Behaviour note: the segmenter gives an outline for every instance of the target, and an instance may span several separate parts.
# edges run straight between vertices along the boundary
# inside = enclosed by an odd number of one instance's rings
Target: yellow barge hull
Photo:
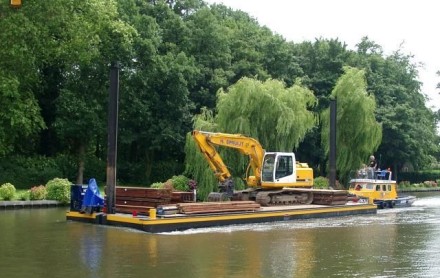
[[[260,209],[252,212],[218,213],[214,214],[192,215],[179,214],[163,215],[155,217],[141,216],[134,216],[130,214],[113,214],[97,213],[89,214],[72,211],[67,212],[66,217],[67,220],[97,224],[132,228],[150,233],[159,233],[185,230],[190,229],[242,224],[261,223],[279,221],[289,221],[301,219],[322,218],[346,216],[352,215],[373,214],[377,213],[377,206],[368,204],[357,204],[353,205],[328,206],[324,205],[301,205],[277,207],[263,207]]]

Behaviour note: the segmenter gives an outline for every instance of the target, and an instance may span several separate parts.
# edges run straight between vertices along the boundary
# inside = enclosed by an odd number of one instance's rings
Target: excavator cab
[[[295,157],[293,153],[267,152],[264,157],[263,161],[262,174],[262,183],[292,183],[296,182],[296,162]]]

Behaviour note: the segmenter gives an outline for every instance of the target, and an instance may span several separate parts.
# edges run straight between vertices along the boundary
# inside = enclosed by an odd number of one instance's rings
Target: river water
[[[66,208],[25,209],[0,211],[0,277],[73,277],[77,278],[100,277],[289,277],[440,277],[440,193],[428,194],[418,194],[418,199],[412,208],[381,210],[375,215],[368,215],[262,224],[230,226],[218,228],[197,229],[181,232],[161,234],[149,234],[125,228],[107,227],[64,220]]]

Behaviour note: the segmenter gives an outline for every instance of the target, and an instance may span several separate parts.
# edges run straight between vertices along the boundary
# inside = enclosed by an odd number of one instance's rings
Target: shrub
[[[413,185],[412,183],[410,187],[415,188],[417,188],[424,187],[420,185],[422,184],[417,183],[413,183]]]
[[[154,188],[160,189],[163,188],[164,184],[165,183],[157,182],[150,185],[152,186],[149,187]]]
[[[194,190],[197,189],[197,183],[196,181],[191,179],[191,180],[188,181],[188,186],[190,190]]]
[[[15,194],[16,190],[14,186],[10,183],[4,183],[0,188],[0,197],[1,197],[5,200],[12,200]]]
[[[402,188],[409,188],[411,187],[411,183],[408,181],[402,181],[399,183],[399,187]]]
[[[168,191],[170,191],[170,192],[175,190],[173,186],[173,183],[171,179],[168,180],[164,183],[163,184],[162,189],[164,189]]]
[[[47,191],[45,186],[41,185],[39,186],[35,186],[30,189],[29,194],[29,199],[32,200],[43,200],[45,199],[47,195]]]
[[[403,188],[409,188],[411,185],[409,181],[402,181],[398,184],[399,188],[405,189]]]
[[[19,200],[24,201],[30,200],[30,190],[26,190],[28,191],[23,191],[19,193],[18,198]]]
[[[314,186],[312,187],[322,189],[327,189],[329,186],[329,182],[328,178],[320,176],[321,177],[316,177],[314,180]]]
[[[64,204],[66,204],[70,202],[70,192],[71,182],[68,181],[68,179],[55,178],[47,182],[46,186],[47,192],[47,199],[51,200],[55,200],[60,202]]]
[[[423,183],[425,187],[437,187],[437,185],[438,185],[436,181],[424,181],[424,183]]]
[[[173,187],[176,191],[189,191],[189,178],[183,175],[178,175],[180,176],[174,176],[171,178],[171,182]]]

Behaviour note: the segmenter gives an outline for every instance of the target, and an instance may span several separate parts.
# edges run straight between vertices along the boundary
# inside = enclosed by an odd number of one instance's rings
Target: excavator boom
[[[262,164],[265,151],[261,145],[257,140],[238,134],[214,133],[194,130],[192,134],[194,139],[203,155],[204,155],[210,167],[214,172],[221,183],[232,176],[231,175],[227,167],[224,163],[215,146],[221,146],[236,149],[241,153],[250,157],[249,167],[252,169],[255,176],[248,177],[247,180],[248,185],[255,186],[260,185]]]

